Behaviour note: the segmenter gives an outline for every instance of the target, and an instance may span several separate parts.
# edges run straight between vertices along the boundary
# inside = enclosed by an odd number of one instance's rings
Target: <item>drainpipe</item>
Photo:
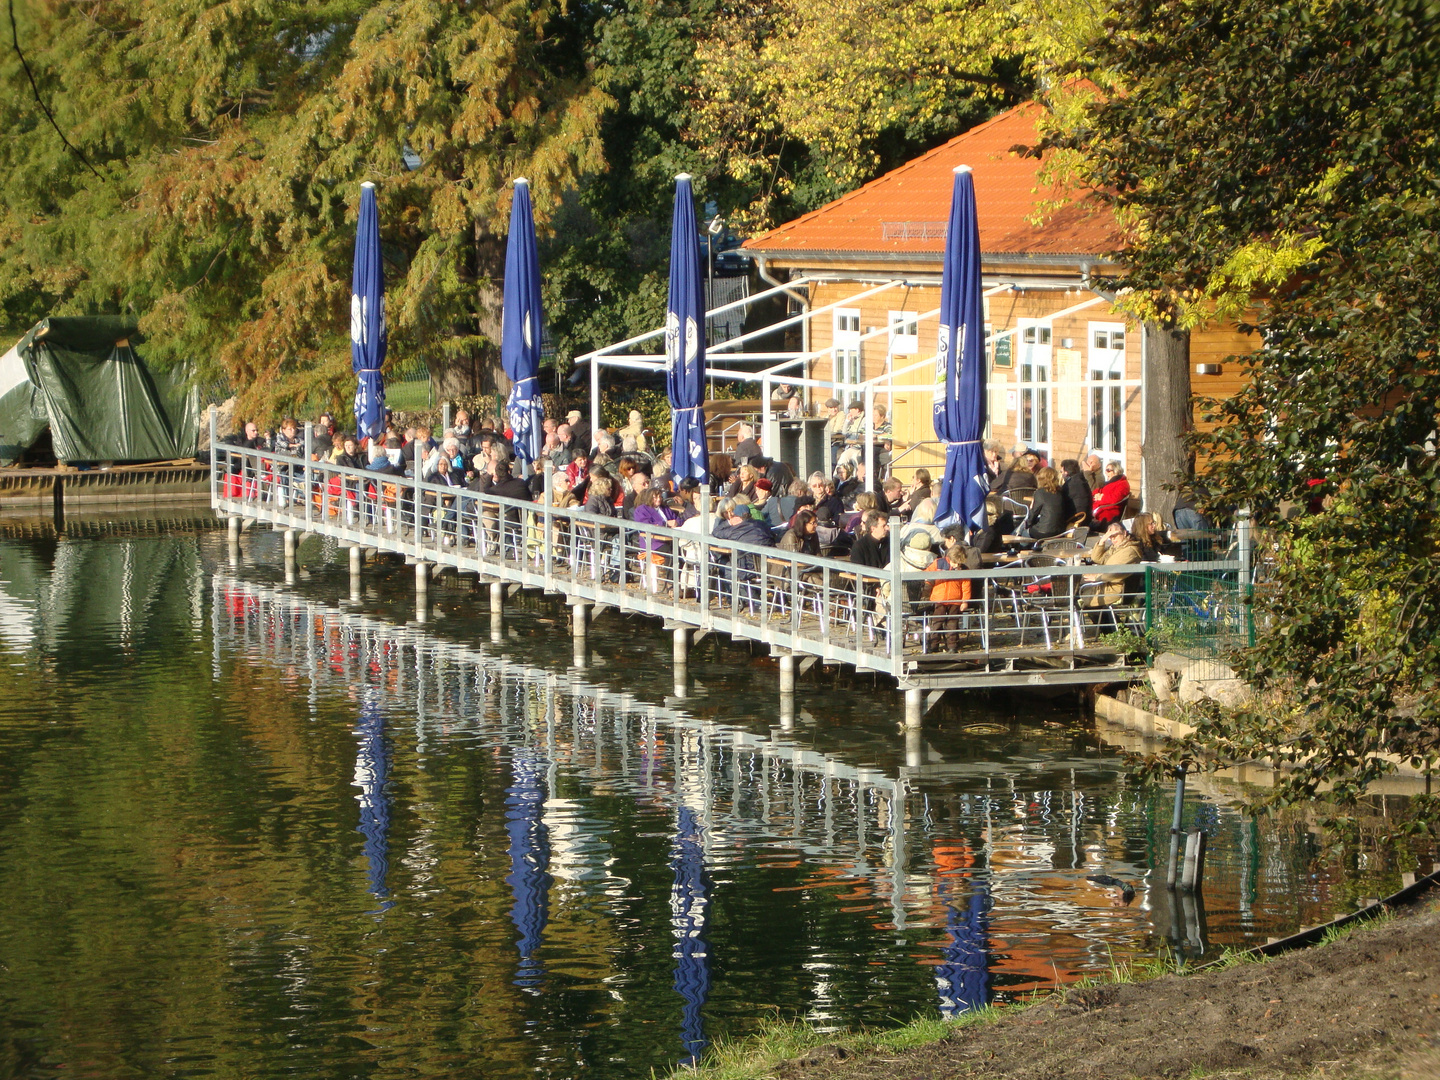
[[[810,321],[808,314],[811,308],[811,302],[809,296],[791,288],[784,288],[783,294],[796,301],[808,316],[801,322],[802,338],[802,352],[808,355],[810,351]],[[758,274],[762,281],[773,287],[782,287],[787,284],[778,280],[770,274],[766,257],[757,254],[753,256],[756,264]],[[801,372],[801,378],[810,378],[808,358]],[[807,396],[812,388],[806,387]]]
[[[1148,396],[1144,387],[1148,370],[1148,352],[1147,337],[1143,324],[1140,328],[1141,336],[1141,384],[1140,389],[1141,409],[1140,456],[1140,496],[1142,509],[1149,509],[1152,502],[1148,481],[1144,449],[1148,439]],[[1117,300],[1117,294],[1104,292],[1096,286],[1091,275],[1091,264],[1083,260],[1080,265],[1082,288],[1105,300],[1113,305]],[[1127,464],[1126,473],[1130,472]]]

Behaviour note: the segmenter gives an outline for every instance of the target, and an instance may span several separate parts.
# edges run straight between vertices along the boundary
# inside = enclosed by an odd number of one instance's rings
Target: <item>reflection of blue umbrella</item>
[[[539,984],[543,969],[533,956],[541,944],[548,917],[548,891],[552,879],[547,870],[550,856],[548,829],[541,818],[547,795],[545,778],[547,763],[538,755],[517,750],[512,760],[513,783],[506,791],[506,815],[510,846],[511,872],[506,879],[514,898],[511,916],[519,935],[518,946],[520,957],[515,984],[521,986],[533,986]]]
[[[688,477],[708,483],[708,449],[704,431],[703,396],[705,373],[705,313],[702,298],[697,226],[689,176],[681,173],[677,178],[672,227],[668,305],[665,336],[667,372],[667,389],[672,409],[672,473],[677,481]]]
[[[958,166],[955,172],[942,275],[933,420],[937,438],[947,443],[944,481],[935,517],[937,525],[958,520],[982,528],[986,525],[984,506],[988,490],[981,441],[986,420],[984,327],[980,252],[973,180],[969,166]]]
[[[672,848],[671,866],[674,873],[671,901],[672,931],[676,939],[672,955],[676,962],[674,988],[683,998],[681,1039],[687,1062],[694,1062],[707,1046],[701,1011],[708,995],[710,977],[707,945],[703,935],[707,922],[708,888],[705,872],[701,831],[692,808],[681,805],[676,840]]]
[[[363,183],[354,254],[351,309],[352,368],[358,378],[354,409],[358,437],[374,437],[382,432],[385,408],[384,384],[380,369],[386,357],[387,342],[384,303],[384,287],[376,197],[373,182]]]
[[[503,368],[513,384],[507,407],[516,457],[526,463],[536,460],[540,454],[543,411],[539,385],[541,346],[541,311],[540,276],[532,206],[527,179],[519,178],[514,181],[504,282],[504,304],[500,354]]]
[[[386,884],[389,812],[388,796],[385,787],[388,777],[388,758],[384,737],[385,720],[378,703],[378,694],[368,694],[361,710],[357,732],[359,739],[354,782],[359,789],[360,819],[358,829],[365,837],[363,850],[368,862],[369,891],[380,901],[382,912],[392,906]]]
[[[987,938],[989,901],[988,890],[983,883],[976,883],[968,905],[963,915],[948,900],[946,929],[950,939],[943,952],[945,962],[934,969],[940,1001],[940,1011],[943,1018],[950,1019],[970,1010],[984,1007],[988,1001],[989,975]]]

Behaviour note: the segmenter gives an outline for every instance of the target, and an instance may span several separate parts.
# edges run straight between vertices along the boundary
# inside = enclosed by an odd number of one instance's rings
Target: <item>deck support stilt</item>
[[[905,731],[905,754],[906,766],[910,768],[919,768],[923,763],[923,745],[921,728],[917,727],[907,727]]]
[[[907,688],[905,692],[905,725],[907,729],[913,728],[918,730],[921,726],[924,712],[925,691],[920,688]]]
[[[364,552],[359,545],[349,547],[349,590],[351,603],[359,604],[362,598],[362,572]]]
[[[672,630],[673,652],[673,682],[674,696],[681,699],[688,697],[688,656],[690,644],[690,633],[688,628],[678,627]]]
[[[789,694],[793,695],[795,691],[795,658],[793,654],[786,653],[779,656],[779,688],[782,695]]]
[[[242,518],[237,514],[232,514],[227,521],[227,530],[228,542],[232,545],[238,544],[241,532]]]
[[[295,584],[297,576],[296,552],[297,548],[297,532],[293,530],[285,530],[283,534],[284,564],[285,581],[287,585]]]
[[[505,583],[499,579],[490,583],[489,589],[490,595],[490,610],[493,615],[502,615],[504,610]]]
[[[584,641],[588,633],[587,621],[588,607],[584,602],[571,604],[572,616],[572,634],[579,641]]]
[[[417,594],[423,594],[428,592],[429,578],[429,565],[422,560],[415,562],[415,583]]]

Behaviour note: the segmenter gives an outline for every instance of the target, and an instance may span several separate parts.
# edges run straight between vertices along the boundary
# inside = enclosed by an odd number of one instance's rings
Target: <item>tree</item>
[[[1033,83],[1017,17],[1030,6],[933,0],[900,6],[873,0],[847,0],[819,5],[799,0],[768,0],[759,4],[731,4],[720,10],[699,46],[692,142],[705,151],[711,168],[743,185],[737,218],[749,227],[766,227],[833,199],[876,175],[961,132],[1028,95]]]
[[[243,411],[266,415],[317,397],[347,397],[349,267],[358,181],[378,183],[387,271],[391,356],[398,361],[421,355],[442,393],[496,388],[499,297],[509,180],[527,175],[542,218],[581,175],[602,167],[599,122],[610,98],[596,86],[582,47],[587,24],[558,5],[496,0],[462,6],[434,0],[338,0],[301,6],[267,0],[127,0],[104,5],[52,1],[31,5],[17,29],[39,83],[38,101],[14,55],[5,60],[0,116],[13,136],[0,151],[5,173],[0,228],[0,301],[21,321],[44,311],[111,311],[137,314],[157,360],[190,357],[222,370],[240,392]],[[42,114],[43,100],[76,152],[67,151]]]
[[[1096,62],[1113,72],[1123,92],[1090,102],[1078,127],[1054,141],[1084,155],[1091,181],[1108,196],[1128,228],[1124,279],[1134,308],[1185,327],[1219,316],[1243,315],[1263,344],[1245,363],[1247,383],[1236,397],[1207,405],[1214,430],[1193,434],[1189,445],[1207,458],[1206,498],[1217,513],[1250,506],[1274,556],[1273,578],[1255,596],[1258,644],[1242,658],[1242,672],[1260,693],[1251,708],[1213,712],[1195,747],[1234,761],[1269,756],[1295,767],[1274,798],[1307,799],[1329,784],[1341,798],[1357,796],[1398,758],[1432,764],[1440,750],[1440,474],[1434,447],[1440,389],[1440,280],[1433,271],[1440,251],[1440,130],[1440,52],[1435,5],[1424,0],[1383,0],[1378,5],[1326,0],[1142,0],[1120,8],[1095,46]],[[1286,515],[1286,505],[1307,505],[1319,492],[1326,498],[1318,514]]]

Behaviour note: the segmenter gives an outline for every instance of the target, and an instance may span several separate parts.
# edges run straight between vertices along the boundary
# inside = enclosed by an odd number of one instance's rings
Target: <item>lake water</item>
[[[1185,816],[1212,834],[1202,906],[1173,912],[1163,884],[1170,794],[1127,785],[1122,761],[1090,732],[1069,700],[948,702],[928,718],[917,765],[906,765],[900,695],[862,675],[813,671],[800,680],[794,730],[781,730],[774,661],[712,638],[693,648],[687,697],[674,697],[669,636],[654,623],[605,615],[593,628],[587,667],[576,668],[565,608],[533,597],[515,598],[502,623],[491,622],[487,595],[463,582],[433,585],[426,623],[418,624],[409,568],[367,568],[362,597],[351,603],[348,573],[318,561],[285,586],[277,536],[247,533],[243,565],[229,566],[222,532],[179,529],[134,536],[61,537],[12,529],[0,546],[0,1076],[641,1077],[688,1059],[717,1037],[744,1034],[765,1018],[803,1018],[821,1026],[884,1025],[1002,1000],[1156,955],[1213,956],[1327,918],[1347,901],[1308,830],[1243,819],[1223,792],[1191,793]],[[1098,872],[1133,884],[1132,903],[1085,880]]]

